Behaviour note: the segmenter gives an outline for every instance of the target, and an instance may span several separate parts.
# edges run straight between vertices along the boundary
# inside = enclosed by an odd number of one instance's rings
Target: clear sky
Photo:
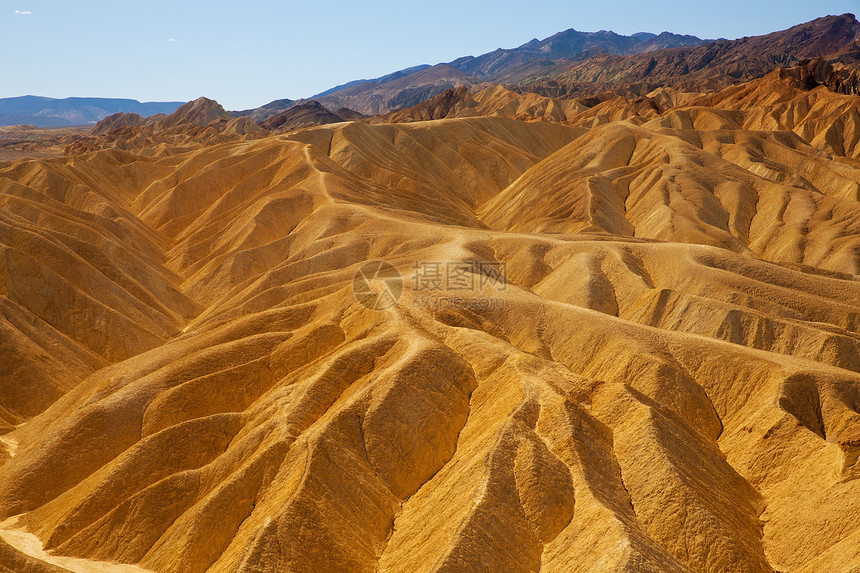
[[[188,0],[131,2],[127,0],[0,0],[0,98],[20,95],[125,97],[147,101],[187,101],[202,95],[219,100],[228,110],[255,107],[276,99],[306,97],[353,79],[375,77],[413,65],[449,61],[463,55],[477,55],[501,47],[508,48],[570,28],[588,32],[605,29],[621,33],[673,31],[707,38],[758,35],[781,29],[825,15],[858,11],[860,0],[785,0],[777,2],[727,0],[703,3],[692,0],[489,1],[449,0],[354,2],[297,0],[228,2]]]

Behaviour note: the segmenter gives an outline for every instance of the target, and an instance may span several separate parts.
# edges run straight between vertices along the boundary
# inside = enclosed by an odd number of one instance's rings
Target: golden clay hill
[[[807,61],[714,91],[670,87],[565,100],[494,85],[450,89],[413,107],[371,117],[311,104],[261,126],[202,98],[165,117],[112,116],[65,147],[65,155],[0,162],[0,571],[35,573],[457,572],[848,573],[860,570],[860,98],[824,82],[821,61]]]

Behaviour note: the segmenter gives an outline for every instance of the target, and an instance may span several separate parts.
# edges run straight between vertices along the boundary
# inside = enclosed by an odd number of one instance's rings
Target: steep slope
[[[2,207],[2,274],[3,354],[6,367],[1,375],[0,412],[6,424],[16,424],[37,413],[95,369],[159,345],[179,332],[186,318],[194,314],[196,305],[179,292],[174,276],[162,268],[164,242],[124,207],[130,187],[138,182],[149,184],[167,173],[163,167],[144,173],[127,165],[135,159],[120,153],[106,153],[99,157],[51,163],[19,162],[0,169],[0,203]]]
[[[859,98],[800,88],[777,76],[690,102],[673,90],[651,94],[643,109],[617,97],[574,105],[553,121],[552,100],[497,90],[451,93],[396,123],[339,122],[276,136],[127,152],[109,149],[64,158],[0,164],[0,193],[7,219],[0,296],[7,351],[29,378],[0,378],[0,418],[10,412],[0,450],[0,529],[32,532],[53,554],[134,565],[158,572],[387,571],[845,572],[855,570],[860,542],[860,440],[860,169],[848,127],[823,138],[817,125],[848,125]],[[764,127],[791,117],[795,127]]]
[[[788,68],[779,68],[778,75],[784,79],[790,78],[796,80],[795,85],[800,88],[811,89],[822,85],[834,92],[849,95],[860,95],[860,62],[855,62],[847,65],[838,61],[829,61],[822,58],[816,58],[803,61],[800,65]]]

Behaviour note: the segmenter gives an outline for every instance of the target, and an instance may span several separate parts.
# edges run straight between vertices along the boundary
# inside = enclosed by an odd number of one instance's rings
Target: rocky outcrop
[[[261,137],[269,133],[247,117],[234,118],[215,101],[203,97],[185,104],[168,116],[158,115],[144,120],[129,116],[111,116],[100,122],[84,137],[75,140],[65,148],[65,155],[77,155],[101,149],[116,149],[128,151],[143,151],[157,153],[164,149],[164,145],[187,148],[193,148],[220,142]]]
[[[288,131],[310,126],[321,125],[346,121],[344,118],[330,111],[314,99],[309,102],[297,105],[279,114],[269,118],[260,124],[261,127],[268,130],[273,130]],[[348,110],[345,114],[349,115]]]
[[[778,76],[784,80],[795,80],[795,85],[803,89],[812,89],[819,86],[824,86],[836,93],[851,95],[860,95],[860,63],[846,65],[838,61],[831,61],[820,58],[802,61],[798,66],[787,68],[782,68],[777,71]]]
[[[132,113],[123,113],[121,112],[107,117],[99,122],[92,128],[88,131],[88,135],[95,136],[102,135],[120,129],[144,123],[144,118],[138,114]]]

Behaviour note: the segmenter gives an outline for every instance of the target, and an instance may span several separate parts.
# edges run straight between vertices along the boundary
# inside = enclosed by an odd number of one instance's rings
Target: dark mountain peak
[[[300,110],[300,109],[304,110],[325,111],[330,111],[322,105],[319,101],[312,99],[294,107],[293,109]]]
[[[289,99],[277,99],[257,108],[249,109],[238,111],[230,111],[231,115],[235,117],[248,117],[254,122],[259,123],[292,107],[301,101]]]
[[[704,41],[698,38],[668,33],[659,36],[645,32],[632,36],[625,36],[609,30],[602,30],[595,32],[584,32],[569,28],[542,40],[534,39],[514,49],[500,49],[475,57],[461,58],[448,63],[452,66],[486,81],[509,83],[544,74],[549,67],[565,61],[580,61],[601,53],[617,55],[638,53],[671,47],[701,45]]]
[[[853,14],[847,13],[836,16],[827,16],[794,26],[786,30],[759,37],[764,44],[773,49],[779,46],[789,47],[794,55],[801,58],[828,57],[837,56],[857,49],[860,35],[860,23]]]
[[[423,102],[411,107],[393,111],[385,116],[385,121],[393,123],[421,121],[440,119],[447,117],[455,106],[467,97],[469,91],[466,86],[459,86],[461,87],[449,89]]]
[[[631,35],[632,37],[644,42],[654,38],[658,35],[653,33],[647,32],[638,32]]]
[[[692,47],[699,46],[708,42],[695,36],[676,34],[668,31],[664,31],[659,34],[652,34],[647,39],[640,37],[642,42],[641,46],[630,51],[636,53],[646,53],[664,49],[682,47]]]
[[[345,121],[344,118],[332,112],[316,100],[308,100],[262,122],[259,126],[269,130],[291,130],[314,125],[321,125]]]
[[[295,104],[295,100],[287,99],[278,99],[266,104],[262,107],[266,109],[271,109],[280,107],[285,106],[289,106]]]

